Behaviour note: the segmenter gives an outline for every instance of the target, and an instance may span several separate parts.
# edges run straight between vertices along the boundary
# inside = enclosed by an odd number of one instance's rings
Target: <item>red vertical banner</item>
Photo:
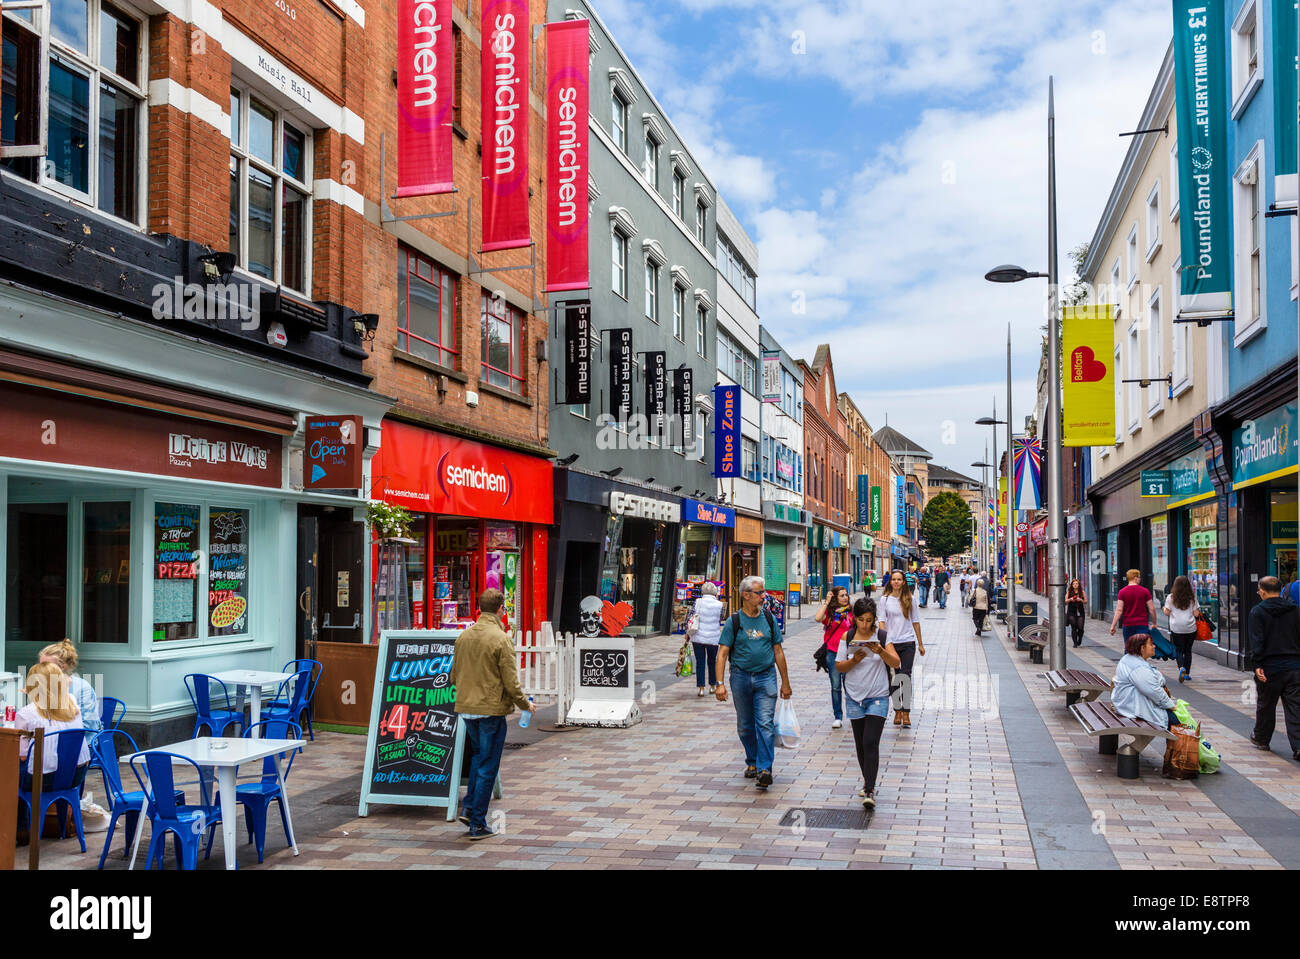
[[[452,145],[454,48],[451,0],[398,0],[398,197],[406,197],[446,193],[453,191]]]
[[[551,292],[590,289],[588,246],[588,213],[589,21],[581,19],[547,24],[547,75],[546,98],[547,134],[547,210],[546,291]]]
[[[530,57],[531,39],[527,0],[486,0],[482,11],[481,34],[482,179],[483,247],[485,251],[525,247],[531,243],[528,201],[531,64]]]

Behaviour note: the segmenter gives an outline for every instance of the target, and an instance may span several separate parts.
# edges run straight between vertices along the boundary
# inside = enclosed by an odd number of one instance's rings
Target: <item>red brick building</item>
[[[810,598],[817,596],[810,590],[824,591],[833,581],[835,574],[851,574],[848,546],[849,526],[847,522],[849,508],[847,492],[848,452],[845,417],[839,408],[829,345],[819,345],[811,366],[801,359],[804,380],[805,506],[814,516],[807,547]]]

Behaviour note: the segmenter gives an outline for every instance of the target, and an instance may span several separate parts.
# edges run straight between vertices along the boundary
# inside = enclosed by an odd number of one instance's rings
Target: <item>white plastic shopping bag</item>
[[[775,733],[775,742],[778,747],[789,748],[797,748],[800,742],[800,729],[792,701],[782,698],[777,701],[774,717]]]

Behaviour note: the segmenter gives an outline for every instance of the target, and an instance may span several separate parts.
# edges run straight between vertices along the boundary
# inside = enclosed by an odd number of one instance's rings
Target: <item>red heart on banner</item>
[[[1097,382],[1103,380],[1106,374],[1106,367],[1104,363],[1095,359],[1094,351],[1088,346],[1081,346],[1072,351],[1070,366],[1070,378],[1072,382]]]
[[[615,605],[607,600],[603,602],[601,617],[602,625],[605,636],[616,637],[620,635],[633,616],[633,608],[629,603],[621,601]]]

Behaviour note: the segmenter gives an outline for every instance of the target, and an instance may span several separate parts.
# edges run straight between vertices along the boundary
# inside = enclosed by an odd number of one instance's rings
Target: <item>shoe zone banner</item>
[[[690,450],[695,446],[696,436],[694,432],[693,401],[693,371],[687,367],[680,367],[675,372],[673,388],[673,414],[680,427],[680,444],[683,450]]]
[[[398,36],[397,41],[398,73],[398,198],[447,193],[454,189],[452,160],[453,78],[454,59],[451,0],[398,0]]]
[[[1173,12],[1180,219],[1182,270],[1180,312],[1225,312],[1231,309],[1231,223],[1229,219],[1231,162],[1228,152],[1228,123],[1232,123],[1228,106],[1227,45],[1223,0],[1174,0]],[[1106,444],[1115,441],[1112,433]]]
[[[1016,490],[1016,509],[1020,511],[1035,511],[1042,508],[1041,491],[1041,447],[1038,439],[1020,436],[1013,438],[1013,467],[1015,472]]]
[[[633,394],[632,371],[633,363],[632,340],[632,328],[610,330],[611,347],[610,352],[610,413],[616,423],[626,423],[633,412]]]
[[[569,404],[588,404],[591,400],[591,306],[589,301],[567,302],[560,307],[564,314],[565,346],[565,402]]]
[[[741,427],[740,387],[736,385],[721,385],[714,386],[714,404],[715,416],[713,477],[740,477]]]
[[[531,242],[529,215],[530,120],[529,96],[531,72],[529,16],[527,0],[488,0],[483,7],[481,21],[482,187],[483,251],[528,247]]]
[[[645,373],[644,378],[645,400],[645,415],[647,419],[647,435],[657,437],[662,435],[664,422],[667,412],[667,384],[666,353],[662,351],[650,351],[645,354]]]
[[[1063,445],[1068,447],[1109,446],[1115,442],[1115,403],[1113,357],[1114,344],[1113,311],[1109,304],[1062,307],[1062,343],[1065,368],[1063,372]]]
[[[587,290],[590,286],[588,247],[589,79],[589,20],[581,19],[546,24],[547,80],[545,95],[547,126],[547,165],[545,186],[547,199],[546,291]]]

